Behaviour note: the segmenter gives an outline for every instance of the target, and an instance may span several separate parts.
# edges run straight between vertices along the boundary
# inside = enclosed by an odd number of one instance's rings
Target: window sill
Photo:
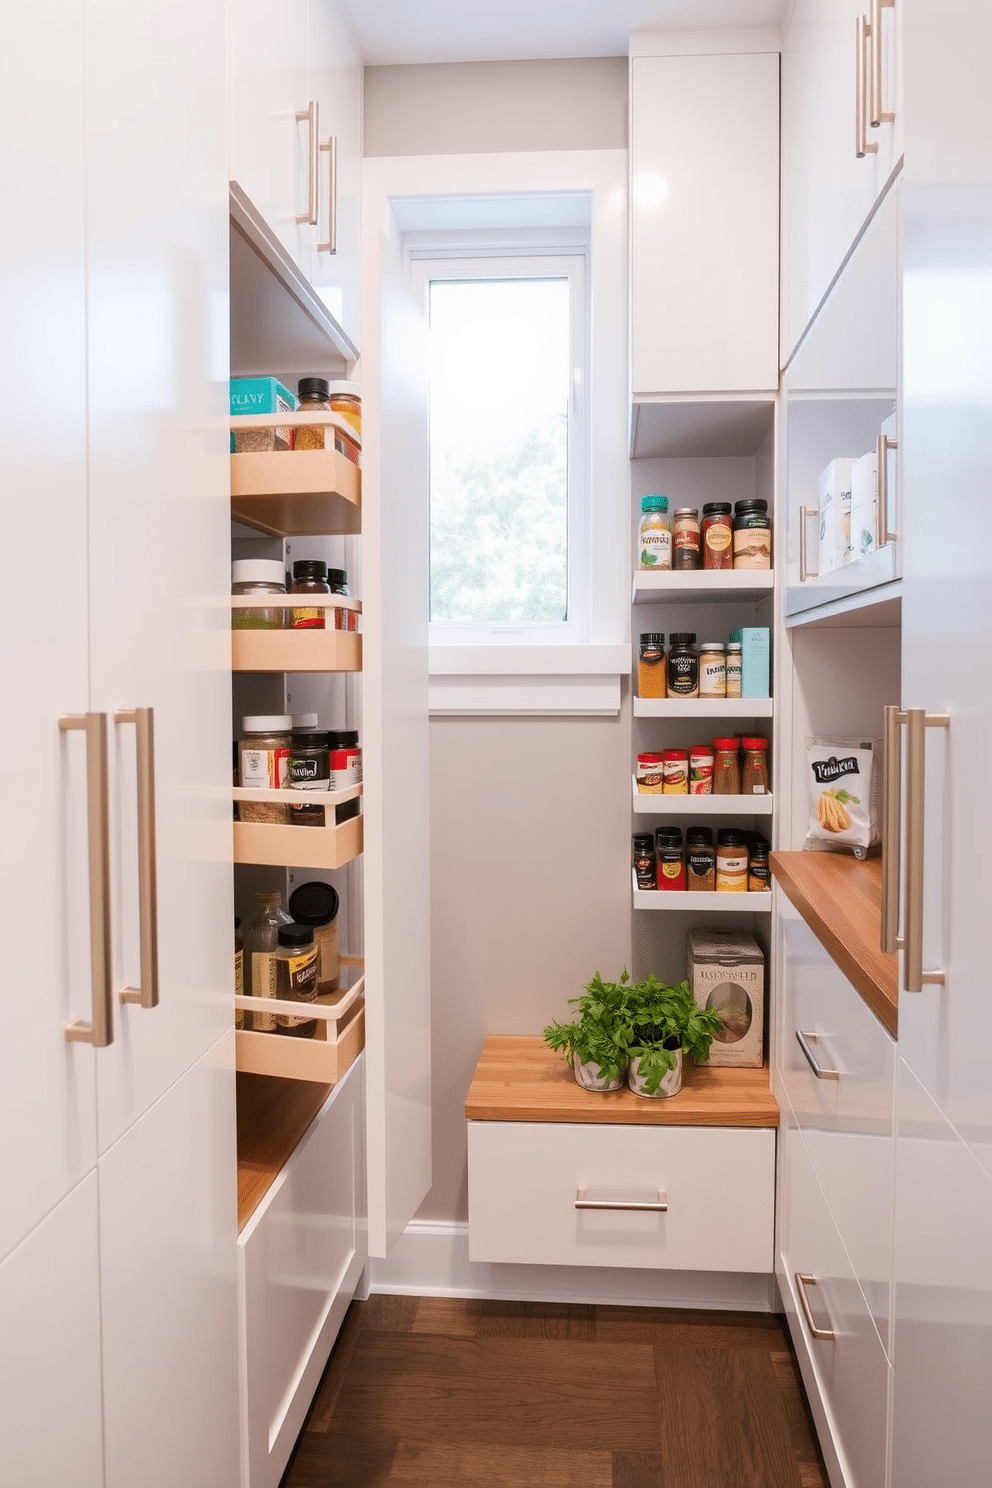
[[[631,663],[630,645],[625,643],[610,645],[510,646],[432,646],[429,651],[429,708],[431,716],[616,716],[620,709],[622,677],[629,675]]]

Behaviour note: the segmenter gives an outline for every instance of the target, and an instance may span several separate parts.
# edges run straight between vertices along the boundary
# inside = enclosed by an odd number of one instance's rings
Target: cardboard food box
[[[741,698],[768,698],[770,694],[770,631],[768,627],[745,627],[734,631],[728,637],[728,641],[740,643],[742,648]]]
[[[696,1005],[702,1008],[718,1007],[724,1020],[725,1035],[713,1038],[708,1064],[712,1066],[760,1068],[763,1062],[765,980],[764,955],[752,935],[734,931],[693,930],[688,933],[687,954],[687,974]]]
[[[844,566],[851,558],[851,473],[856,457],[839,457],[830,462],[819,477],[819,528],[818,573],[823,574]]]
[[[877,508],[877,455],[875,451],[871,451],[853,462],[851,477],[851,520],[850,524],[852,560],[864,557],[876,548]]]
[[[232,415],[253,414],[267,414],[296,410],[297,398],[276,379],[271,377],[231,378],[230,383],[230,411]],[[292,449],[294,432],[288,426],[284,428],[239,430],[231,435],[231,452],[250,452]]]

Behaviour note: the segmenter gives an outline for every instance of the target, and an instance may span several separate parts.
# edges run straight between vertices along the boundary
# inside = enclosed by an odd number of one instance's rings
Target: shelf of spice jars
[[[665,570],[661,571],[641,570],[633,572],[632,601],[633,605],[654,604],[667,601],[692,602],[739,600],[757,601],[770,595],[774,586],[773,570]]]
[[[239,595],[230,599],[235,620],[247,611],[256,624],[232,627],[232,670],[239,672],[354,672],[362,669],[362,637],[357,628],[362,609],[361,601],[347,596],[307,594],[296,597],[294,604],[273,603],[273,596]],[[292,626],[293,608],[324,611],[324,626]],[[262,627],[256,626],[259,616],[266,622]],[[284,624],[277,624],[280,614]]]
[[[340,823],[335,822],[335,807],[362,795],[362,787],[359,783],[338,791],[310,791],[237,787],[232,791],[235,802],[253,802],[282,807],[295,805],[324,807],[325,823],[320,825],[240,820],[233,822],[234,863],[322,869],[339,869],[363,852],[363,818],[360,814]]]
[[[765,891],[723,891],[701,892],[674,890],[639,889],[632,871],[631,888],[634,909],[667,912],[715,911],[724,914],[743,914],[758,913],[771,914],[772,893]]]
[[[632,808],[638,815],[736,816],[772,815],[774,799],[771,793],[749,795],[657,793],[638,791],[636,776],[632,776]]]
[[[235,416],[229,421],[234,437],[250,435],[262,442],[269,430],[317,425],[325,429],[326,448],[241,450],[231,454],[231,512],[233,519],[270,536],[316,536],[359,533],[361,529],[361,475],[360,466],[334,446],[333,431],[337,430],[360,449],[360,438],[353,427],[336,413],[282,412],[273,414]]]
[[[333,1085],[341,1080],[365,1046],[364,975],[360,975],[353,984],[335,993],[319,995],[314,1001],[303,1004],[306,1019],[316,1019],[317,1029],[310,1037],[300,1037],[271,1028],[264,1031],[247,1026],[254,1018],[301,1017],[301,1002],[280,999],[235,996],[235,1008],[244,1015],[246,1026],[235,1030],[236,1068],[240,1072]],[[364,964],[362,959],[341,955],[341,965],[359,969]],[[264,1016],[259,1010],[264,1003]]]
[[[693,718],[702,720],[724,718],[742,719],[771,718],[774,712],[774,700],[769,697],[755,698],[713,699],[683,698],[671,696],[664,698],[645,698],[633,696],[633,713],[635,717],[652,718]]]

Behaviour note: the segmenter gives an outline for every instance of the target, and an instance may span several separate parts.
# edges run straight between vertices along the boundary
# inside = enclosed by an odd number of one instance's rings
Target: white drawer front
[[[367,1252],[362,1114],[364,1060],[360,1057],[331,1095],[317,1119],[239,1238],[241,1307],[243,1479],[246,1488],[277,1488],[362,1270]]]
[[[470,1257],[475,1261],[742,1272],[772,1271],[775,1131],[737,1128],[687,1128],[498,1122],[468,1122]],[[668,1211],[577,1207],[577,1202],[658,1204],[660,1191]]]
[[[815,1417],[826,1422],[847,1488],[880,1488],[885,1482],[889,1380],[889,1364],[839,1234],[833,1221],[799,1130],[788,1124],[784,1110],[780,1132],[784,1168],[783,1205],[780,1221],[780,1263],[776,1272]],[[834,1332],[834,1339],[814,1339],[802,1309],[797,1272],[815,1278],[805,1289],[816,1328]]]

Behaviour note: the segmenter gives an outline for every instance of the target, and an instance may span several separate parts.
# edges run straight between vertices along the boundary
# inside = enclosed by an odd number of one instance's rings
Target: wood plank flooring
[[[350,1310],[281,1488],[560,1488],[829,1488],[783,1323],[774,1316],[376,1295]]]

